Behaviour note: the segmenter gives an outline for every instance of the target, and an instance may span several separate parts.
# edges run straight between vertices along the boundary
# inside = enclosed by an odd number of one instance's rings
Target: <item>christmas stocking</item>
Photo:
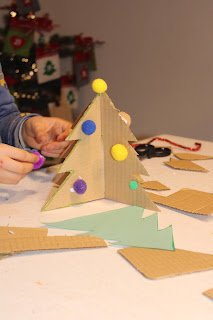
[[[36,62],[38,70],[37,76],[38,78],[38,82],[39,84],[54,80],[60,78],[60,68],[59,57],[58,53],[48,53],[50,54],[39,55],[41,56],[37,57]]]
[[[19,55],[19,56],[28,57],[32,46],[32,42],[33,38],[32,33],[28,35],[16,29],[9,29],[8,33],[7,33],[3,50],[5,53]]]

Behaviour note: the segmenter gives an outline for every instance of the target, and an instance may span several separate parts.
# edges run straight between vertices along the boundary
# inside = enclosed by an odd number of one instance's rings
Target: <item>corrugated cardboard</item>
[[[196,190],[184,188],[166,197],[148,192],[149,197],[155,202],[159,204],[160,204],[180,210],[197,214],[210,215],[213,213],[213,194]]]
[[[158,209],[149,198],[139,183],[137,190],[131,190],[129,186],[129,182],[135,179],[134,173],[145,175],[149,175],[138,158],[136,151],[132,148],[128,142],[137,140],[130,130],[129,128],[119,115],[119,111],[115,107],[106,93],[101,96],[101,111],[102,133],[104,156],[104,167],[105,189],[105,198],[137,206],[140,206],[147,209],[158,211]],[[118,143],[124,144],[128,151],[128,158],[124,161],[115,161],[111,155],[111,147]]]
[[[196,164],[191,161],[187,160],[178,160],[172,159],[169,161],[167,161],[163,163],[173,168],[177,169],[186,170],[195,171],[208,172],[208,170]]]
[[[59,176],[54,179],[57,183],[53,187],[43,208],[44,211],[103,198],[107,198],[113,200],[129,204],[138,206],[155,211],[159,211],[156,205],[151,201],[139,183],[138,188],[134,190],[130,190],[129,183],[133,180],[138,181],[134,174],[138,174],[149,175],[139,160],[135,151],[130,145],[128,141],[133,141],[137,140],[119,114],[119,110],[116,109],[107,94],[105,93],[97,96],[82,114],[74,125],[73,130],[67,139],[75,141],[68,153],[66,158],[59,169],[58,174],[69,172],[70,174],[66,177]],[[128,149],[128,157],[123,161],[115,161],[111,155],[111,147],[118,143],[123,144]],[[85,193],[80,195],[72,191],[72,187],[75,181],[81,178],[87,183],[87,189]],[[90,136],[85,135],[82,130],[82,123],[87,120],[91,120],[95,122],[96,126],[96,131]]]
[[[34,237],[47,236],[48,230],[49,229],[43,228],[37,228],[13,227],[1,226],[0,229],[0,239],[3,238],[7,238],[30,237]]]
[[[194,153],[174,153],[174,157],[175,156],[180,159],[185,160],[200,160],[213,159],[213,156],[207,156]]]
[[[174,251],[170,251],[154,249],[149,249],[141,248],[132,247],[128,248],[118,250],[118,252],[126,259],[140,272],[146,277],[152,279],[157,279],[179,275],[189,273],[207,270],[213,269],[213,255],[200,253],[177,249]]]
[[[101,198],[104,198],[104,172],[102,147],[101,130],[100,101],[100,99],[95,99],[89,108],[87,108],[80,120],[75,126],[70,136],[75,142],[70,147],[71,151],[59,168],[58,174],[65,173],[69,173],[68,175],[61,185],[59,184],[55,185],[52,189],[43,210],[51,210],[56,208],[68,206],[94,200]],[[80,178],[82,178],[87,184],[87,189],[85,193],[80,195],[75,192],[70,191],[75,181]],[[96,130],[92,135],[88,136],[83,133],[81,127],[82,123],[87,120],[93,120],[96,124]],[[57,180],[57,174],[56,176],[54,180]],[[76,139],[79,139],[76,144]]]
[[[213,299],[213,288],[211,289],[210,289],[202,293],[205,295],[212,299]]]
[[[24,237],[0,239],[0,254],[15,252],[31,251],[42,250],[69,249],[88,248],[103,247],[107,247],[107,245],[103,239],[88,235],[89,236],[52,236],[44,237],[46,236],[30,237]]]
[[[141,184],[143,188],[154,190],[162,191],[163,190],[169,190],[171,189],[161,183],[157,181],[145,181],[147,182],[142,182]]]

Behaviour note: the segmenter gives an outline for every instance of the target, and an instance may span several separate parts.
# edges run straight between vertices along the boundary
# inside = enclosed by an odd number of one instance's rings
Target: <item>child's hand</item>
[[[49,157],[58,157],[64,150],[68,146],[70,142],[65,140],[71,131],[71,123],[65,120],[57,118],[47,117],[34,117],[27,119],[23,126],[22,136],[25,142],[31,147],[36,149],[40,149],[42,154]]]
[[[39,161],[39,157],[36,155],[28,152],[24,150],[20,149],[4,144],[0,143],[0,183],[7,184],[16,184],[28,173],[33,170],[33,164]]]

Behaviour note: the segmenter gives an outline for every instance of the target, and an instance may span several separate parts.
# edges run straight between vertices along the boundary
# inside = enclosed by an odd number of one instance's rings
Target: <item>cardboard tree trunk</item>
[[[74,125],[71,133],[67,139],[72,141],[71,145],[67,149],[64,154],[66,157],[53,181],[54,185],[49,195],[43,208],[43,211],[74,205],[103,198],[106,198],[132,205],[138,206],[152,210],[159,211],[155,205],[138,182],[135,174],[149,175],[138,158],[136,151],[130,146],[129,141],[136,141],[137,140],[119,114],[119,110],[115,108],[112,102],[106,93],[102,93],[97,95],[92,102],[81,115]],[[128,152],[126,159],[121,161],[115,160],[111,153],[111,148],[118,144],[123,145]],[[96,127],[95,131],[89,135],[83,132],[82,125],[88,120],[92,120]],[[82,195],[73,190],[73,185],[78,180],[83,180],[86,184],[86,190]],[[131,189],[130,184],[131,181],[137,189]]]

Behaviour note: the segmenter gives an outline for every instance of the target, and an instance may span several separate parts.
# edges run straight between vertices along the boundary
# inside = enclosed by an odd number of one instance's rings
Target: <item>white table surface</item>
[[[213,287],[213,270],[194,273],[158,280],[149,280],[141,274],[121,256],[117,252],[118,247],[109,246],[108,248],[30,252],[13,256],[0,260],[0,320],[27,320],[34,319],[69,320],[95,320],[114,319],[118,320],[149,319],[206,319],[213,319],[213,301],[202,294],[202,292]],[[44,169],[28,174],[17,186],[0,185],[0,226],[43,227],[45,222],[53,222],[120,208],[126,205],[108,200],[100,200],[75,206],[42,213],[41,208],[49,192],[54,173],[48,173]],[[159,205],[161,211],[158,215],[160,229],[172,224],[176,248],[206,253],[213,254],[213,216],[204,216],[186,213]],[[207,169],[208,173],[177,170],[170,168],[162,163],[170,157],[147,159],[143,160],[143,164],[149,173],[149,177],[143,177],[145,181],[158,180],[172,189],[167,191],[154,192],[165,196],[185,187],[213,193],[213,160],[194,161]],[[193,148],[196,140],[166,135],[160,136]],[[201,141],[202,146],[198,154],[213,155],[213,143]],[[48,235],[75,235],[77,232],[63,230],[49,229]],[[170,144],[155,140],[154,145],[165,146]],[[185,152],[181,148],[172,147],[175,152]],[[144,217],[155,212],[144,210]]]

